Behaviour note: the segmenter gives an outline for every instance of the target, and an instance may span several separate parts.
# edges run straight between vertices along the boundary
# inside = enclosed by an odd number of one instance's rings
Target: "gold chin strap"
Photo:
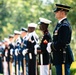
[[[63,7],[57,6],[57,8],[61,8],[67,10],[69,10],[69,8],[65,8]]]

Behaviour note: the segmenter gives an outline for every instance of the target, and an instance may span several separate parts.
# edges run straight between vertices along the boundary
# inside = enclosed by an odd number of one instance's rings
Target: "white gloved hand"
[[[15,55],[18,56],[18,49],[15,49]]]
[[[37,49],[39,46],[40,45],[35,45],[34,48],[35,49],[34,52],[37,56]]]
[[[10,49],[10,55],[13,55],[13,49]]]
[[[22,52],[23,56],[25,56],[25,55],[28,51],[28,49],[24,49]]]
[[[6,49],[5,54],[6,58],[8,55],[8,51]]]
[[[51,46],[52,42],[51,42],[47,44],[47,48],[45,49],[49,52],[47,53],[51,53]]]
[[[33,54],[29,53],[29,58],[32,59],[32,55]]]

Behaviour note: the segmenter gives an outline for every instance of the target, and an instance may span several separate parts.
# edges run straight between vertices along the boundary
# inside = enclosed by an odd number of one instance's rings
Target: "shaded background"
[[[76,31],[75,33],[76,29],[76,0],[64,0],[66,1],[62,0],[0,0],[0,41],[4,39],[6,36],[7,38],[9,34],[13,34],[14,30],[19,30],[22,28],[20,27],[25,27],[27,28],[28,23],[33,22],[38,23],[39,19],[39,17],[43,17],[48,19],[52,21],[53,22],[49,25],[49,29],[51,34],[52,35],[54,27],[55,27],[57,20],[55,19],[53,10],[54,10],[56,2],[57,3],[66,4],[72,7],[69,13],[68,14],[68,18],[71,24],[72,28],[72,35],[71,46],[73,51],[74,57],[75,62],[76,60]],[[70,75],[76,75],[75,72],[76,74],[76,63],[74,62],[71,68],[72,74],[73,72],[75,73]],[[36,31],[40,38],[41,38],[42,34],[40,33],[39,26],[38,26],[36,30]]]

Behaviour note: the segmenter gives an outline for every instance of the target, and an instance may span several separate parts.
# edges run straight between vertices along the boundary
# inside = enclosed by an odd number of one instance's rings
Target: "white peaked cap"
[[[21,34],[21,32],[16,30],[14,30],[14,34]]]
[[[4,38],[4,41],[8,42],[10,40],[8,38]]]
[[[42,22],[46,24],[50,24],[52,21],[49,20],[44,18],[39,18],[40,22]]]
[[[38,25],[34,23],[30,23],[29,22],[28,27],[32,27],[36,28],[37,26]]]

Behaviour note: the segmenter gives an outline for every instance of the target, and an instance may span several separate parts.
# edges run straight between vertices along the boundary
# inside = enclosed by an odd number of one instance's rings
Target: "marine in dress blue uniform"
[[[43,36],[40,44],[41,52],[40,57],[39,55],[40,61],[39,65],[40,63],[40,75],[49,75],[49,54],[47,50],[46,49],[48,43],[52,41],[51,35],[50,34],[48,30],[48,27],[51,22],[50,20],[43,18],[39,18],[40,22],[40,29],[43,33]]]
[[[63,74],[68,75],[70,75],[70,66],[73,61],[73,56],[72,51],[70,47],[70,44],[72,32],[71,26],[67,18],[67,12],[69,12],[70,8],[70,6],[68,6],[60,4],[56,4],[56,9],[54,10],[55,14],[55,16],[58,20],[58,22],[54,30],[53,35],[53,42],[49,43],[47,49],[54,51],[53,52],[53,64],[55,65],[56,69],[56,71],[57,75],[62,75],[62,64],[65,64],[65,73]],[[66,54],[65,57],[63,51],[65,50]],[[65,59],[64,61],[62,60]]]

